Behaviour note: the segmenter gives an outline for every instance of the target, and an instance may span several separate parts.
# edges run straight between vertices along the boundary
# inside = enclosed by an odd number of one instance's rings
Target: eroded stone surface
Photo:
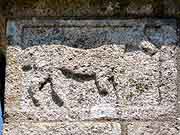
[[[180,134],[179,130],[180,132],[180,126],[175,122],[133,122],[135,123],[130,123],[128,126],[128,135],[142,135],[140,134],[147,135],[178,135]]]
[[[4,130],[4,135],[121,135],[121,127],[119,123],[113,122],[80,122],[72,123],[66,122],[62,123],[58,122],[52,123],[52,122],[50,123],[25,123],[15,124],[7,125],[8,128]]]
[[[48,21],[36,20],[32,21],[22,20],[23,21],[10,22],[8,28],[8,34],[10,37],[12,45],[8,49],[8,58],[6,91],[7,103],[7,121],[22,120],[28,120],[47,121],[58,120],[62,121],[67,120],[83,120],[106,119],[141,120],[168,119],[176,119],[176,103],[177,93],[175,81],[177,72],[176,69],[176,35],[175,21],[155,20],[148,21],[144,20],[125,20],[107,21],[103,20],[95,21],[90,20],[88,21]],[[14,82],[19,78],[17,83]],[[16,103],[16,107],[12,106]],[[74,46],[77,41],[78,43]]]

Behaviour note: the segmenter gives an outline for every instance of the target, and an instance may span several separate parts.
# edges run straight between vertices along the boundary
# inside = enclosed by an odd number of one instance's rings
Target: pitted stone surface
[[[121,127],[119,123],[113,122],[80,122],[70,123],[66,122],[62,123],[61,122],[49,123],[28,123],[22,122],[24,123],[16,124],[18,123],[9,125],[7,130],[4,130],[4,135],[121,135]]]
[[[128,126],[128,135],[143,135],[141,134],[146,135],[178,135],[180,134],[179,129],[180,131],[180,126],[175,122],[135,122],[133,123],[129,123]]]
[[[176,43],[177,39],[176,32],[176,23],[172,20],[111,20],[99,20],[69,21],[61,20],[49,21],[35,20],[31,21],[25,20],[19,20],[21,21],[9,22],[7,34],[9,35],[11,46],[8,47],[8,57],[6,92],[7,102],[7,121],[20,121],[24,120],[45,121],[85,120],[106,119],[139,120],[176,119],[176,103],[177,93],[175,80],[177,72],[176,65]],[[16,107],[13,107],[15,102]]]

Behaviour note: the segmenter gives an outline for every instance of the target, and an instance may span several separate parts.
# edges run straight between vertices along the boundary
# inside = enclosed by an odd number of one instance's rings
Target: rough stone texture
[[[180,131],[180,128],[177,123],[173,122],[132,122],[134,123],[129,123],[128,126],[128,135],[178,135],[180,134],[179,129]]]
[[[38,16],[42,16],[75,17],[125,17],[129,17],[134,16],[132,17],[153,16],[179,16],[180,14],[179,10],[180,2],[179,0],[97,0],[85,0],[87,1],[81,0],[25,0],[27,1],[21,0],[3,0],[1,1],[0,2],[0,11],[2,11],[6,16],[11,17],[21,17]]]
[[[177,44],[176,21],[171,19],[167,20],[144,19],[128,20],[43,20],[34,18],[31,20],[13,20],[8,22],[7,29],[7,34],[10,45],[7,51],[6,97],[6,120],[9,124],[5,125],[5,131],[11,132],[12,122],[21,122],[23,128],[22,131],[28,129],[22,122],[45,122],[82,121],[111,120],[109,121],[120,120],[132,121],[136,120],[167,121],[172,121],[177,119],[177,88],[176,83],[177,69],[176,60]],[[130,135],[136,126],[134,122],[130,128]],[[164,126],[162,122],[156,123],[158,128]],[[164,131],[157,130],[155,133],[163,134]],[[44,129],[51,132],[52,127]],[[34,124],[30,124],[34,133]],[[173,130],[172,134],[179,132]],[[109,130],[106,134],[112,134]]]
[[[178,83],[177,88],[177,92],[178,94],[177,99],[178,97],[177,106],[178,118],[178,122],[180,125],[180,84],[179,86],[180,78],[180,48],[178,48],[177,51],[177,74],[178,72],[177,77],[176,81],[177,79],[177,85]],[[177,34],[180,35],[180,23],[178,20],[177,22],[177,28],[178,26],[177,30]],[[180,36],[178,36],[178,41],[179,41],[180,41]],[[177,45],[179,46],[180,44],[180,42],[179,42],[178,43]]]
[[[7,130],[4,131],[4,135],[121,135],[121,127],[119,123],[113,122],[79,122],[71,123],[67,122],[59,123],[61,122],[49,123],[28,123],[22,122],[24,123],[18,124],[13,123],[10,125],[6,125],[8,126]]]

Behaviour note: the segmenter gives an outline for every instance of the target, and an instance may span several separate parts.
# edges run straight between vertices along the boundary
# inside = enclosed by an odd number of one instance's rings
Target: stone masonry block
[[[128,135],[180,135],[180,131],[179,133],[180,127],[176,122],[132,122],[134,123],[129,123],[128,128]]]
[[[153,19],[149,20],[83,20],[42,20],[35,19],[31,20],[19,20],[9,21],[7,27],[7,34],[11,44],[8,48],[7,53],[6,98],[6,121],[74,121],[105,119],[136,120],[160,120],[162,119],[171,120],[176,118],[177,87],[175,82],[177,73],[176,64],[176,52],[177,48],[176,23],[174,20],[157,20]]]
[[[21,123],[17,124],[14,123],[10,125],[7,125],[8,128],[4,130],[4,135],[121,135],[121,127],[119,123],[113,122],[76,122],[72,123],[66,122],[60,123],[62,122],[52,122],[48,123]]]

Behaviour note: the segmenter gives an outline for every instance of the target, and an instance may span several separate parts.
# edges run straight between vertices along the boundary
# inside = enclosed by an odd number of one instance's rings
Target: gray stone
[[[3,134],[6,135],[121,135],[121,127],[119,123],[113,122],[75,122],[71,123],[67,122],[54,122],[46,123],[48,122],[40,123],[28,123],[22,122],[24,123],[18,123],[20,124],[11,123],[11,125],[7,125],[7,128],[5,129]]]
[[[176,39],[177,41],[175,21],[171,20],[153,20],[149,21],[145,20],[99,20],[69,21],[62,20],[46,21],[38,20],[32,21],[24,20],[20,20],[13,23],[9,22],[8,31],[12,45],[8,47],[7,59],[6,96],[6,110],[7,116],[6,121],[79,121],[85,120],[108,119],[114,120],[118,119],[127,120],[149,120],[176,119],[176,109],[177,93],[175,80],[177,75],[176,66]],[[15,25],[16,32],[9,30]],[[78,41],[77,46],[73,44]]]
[[[129,123],[128,128],[128,135],[143,135],[141,134],[146,135],[178,135],[180,134],[179,129],[180,131],[180,126],[178,126],[176,122],[132,122],[134,123]]]

